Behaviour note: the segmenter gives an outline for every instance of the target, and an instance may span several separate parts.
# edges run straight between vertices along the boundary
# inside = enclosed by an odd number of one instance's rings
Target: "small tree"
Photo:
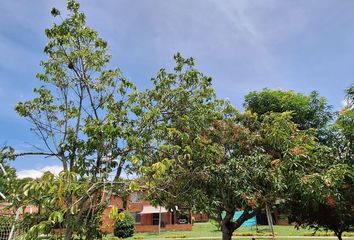
[[[38,95],[34,99],[16,104],[16,110],[19,115],[27,119],[33,126],[33,130],[42,142],[41,146],[36,146],[36,151],[20,153],[10,152],[3,153],[2,158],[15,158],[28,155],[32,155],[55,158],[61,163],[63,170],[58,176],[48,173],[41,178],[32,181],[25,186],[20,198],[13,198],[14,206],[37,205],[39,218],[33,222],[27,234],[27,239],[37,239],[38,235],[52,229],[59,223],[65,228],[64,239],[68,240],[73,238],[73,233],[86,239],[100,238],[100,216],[108,203],[112,192],[112,186],[118,181],[123,170],[130,158],[131,151],[136,142],[134,127],[134,120],[130,111],[134,98],[128,94],[135,90],[133,84],[123,77],[119,69],[106,69],[110,59],[106,41],[99,37],[97,32],[87,26],[84,13],[80,12],[79,5],[75,0],[67,0],[68,17],[62,19],[60,10],[53,8],[51,12],[57,21],[53,26],[45,31],[48,41],[44,51],[48,56],[48,60],[40,62],[44,72],[36,75],[43,85],[33,91]]]
[[[122,219],[118,219],[115,223],[114,234],[116,237],[123,238],[127,238],[133,236],[133,235],[135,231],[135,220],[133,216],[128,212],[124,212],[124,218]]]

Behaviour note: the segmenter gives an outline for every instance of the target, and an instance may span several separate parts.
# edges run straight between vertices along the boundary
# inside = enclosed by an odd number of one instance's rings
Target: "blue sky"
[[[86,13],[89,25],[100,33],[102,37],[108,41],[113,58],[111,64],[121,68],[125,76],[137,84],[140,89],[149,85],[148,81],[162,67],[171,68],[173,62],[172,57],[178,50],[185,56],[194,56],[199,69],[214,78],[214,86],[219,96],[230,99],[237,107],[241,108],[244,96],[250,91],[264,88],[289,89],[305,93],[315,90],[328,99],[335,110],[340,109],[344,95],[344,89],[354,82],[354,1],[348,0],[296,0],[176,0],[172,1],[160,0],[141,1],[137,0],[86,0],[81,3],[82,9]],[[51,7],[56,6],[64,10],[65,1],[43,0],[18,0],[14,1],[0,1],[0,127],[1,131],[0,143],[6,142],[22,150],[31,149],[30,144],[39,144],[38,139],[29,131],[30,125],[26,120],[19,118],[13,110],[15,103],[32,97],[32,88],[41,84],[35,78],[35,74],[40,71],[39,61],[47,57],[41,52],[45,44],[44,29],[52,24],[53,20],[50,14]],[[57,161],[48,159],[26,158],[12,163],[19,170],[37,171],[43,168],[56,167]]]

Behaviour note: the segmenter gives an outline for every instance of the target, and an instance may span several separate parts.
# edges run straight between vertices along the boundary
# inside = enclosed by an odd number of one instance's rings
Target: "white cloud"
[[[57,175],[63,170],[62,166],[56,165],[52,165],[54,166],[47,166],[40,169],[30,169],[18,171],[17,174],[20,179],[29,177],[32,178],[38,178],[42,176],[44,172],[46,172],[48,171],[56,175]]]

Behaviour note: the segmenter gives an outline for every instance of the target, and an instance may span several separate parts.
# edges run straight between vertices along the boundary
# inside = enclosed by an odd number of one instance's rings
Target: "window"
[[[131,213],[135,220],[135,223],[139,224],[140,222],[141,224],[141,215],[140,214],[136,212],[133,212]]]
[[[153,225],[159,225],[159,220],[160,222],[159,217],[159,213],[153,213]]]
[[[131,192],[131,202],[133,203],[137,203],[141,201],[141,194],[137,192],[133,192],[132,194]]]

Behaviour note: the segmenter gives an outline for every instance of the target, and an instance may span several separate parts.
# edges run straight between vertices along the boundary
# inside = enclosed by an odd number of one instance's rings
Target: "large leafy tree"
[[[347,91],[348,106],[338,113],[336,122],[329,126],[329,122],[335,114],[330,113],[330,108],[327,104],[327,100],[314,92],[307,96],[293,91],[286,91],[265,89],[259,92],[252,92],[246,96],[245,103],[245,107],[252,112],[256,112],[261,116],[271,112],[279,112],[292,111],[293,121],[298,124],[301,129],[314,129],[316,137],[326,146],[322,146],[322,153],[310,168],[303,169],[300,175],[296,174],[291,174],[287,179],[287,190],[284,195],[284,199],[286,199],[285,207],[289,212],[289,220],[297,223],[298,226],[309,227],[316,229],[323,228],[329,230],[333,230],[340,240],[343,231],[347,231],[353,223],[352,201],[353,197],[353,151],[353,113],[351,108],[352,98],[352,91],[350,87]]]
[[[307,95],[290,90],[286,91],[280,90],[272,90],[267,88],[260,91],[253,91],[246,95],[244,105],[247,110],[262,115],[269,112],[281,112],[292,111],[292,121],[299,125],[299,129],[307,129],[312,128],[319,130],[326,126],[326,125],[332,118],[331,108],[328,104],[326,99],[322,97],[315,91],[314,91]]]
[[[292,122],[290,113],[275,113],[267,114],[261,118],[255,113],[247,112],[243,114],[239,113],[228,103],[217,99],[211,85],[211,80],[195,69],[193,59],[184,59],[177,53],[175,73],[167,73],[164,69],[160,71],[157,77],[153,79],[154,89],[143,92],[140,99],[142,108],[140,114],[141,122],[146,130],[145,152],[140,155],[137,159],[143,159],[144,165],[139,168],[147,177],[152,196],[162,202],[173,203],[173,202],[207,212],[218,218],[225,211],[226,215],[222,220],[223,239],[231,239],[233,231],[239,227],[245,221],[253,216],[268,203],[273,203],[282,193],[287,186],[285,180],[291,172],[294,179],[300,176],[294,172],[301,173],[303,169],[308,168],[321,152],[311,132],[297,129],[297,125]],[[236,210],[243,210],[241,217],[237,221],[232,220]]]
[[[44,84],[34,90],[37,95],[34,99],[16,104],[16,111],[34,125],[32,129],[44,144],[37,147],[36,151],[19,153],[9,152],[2,157],[15,158],[28,155],[34,155],[59,159],[64,171],[57,176],[47,173],[42,178],[32,181],[25,186],[23,194],[14,199],[16,207],[35,203],[43,216],[31,225],[26,237],[30,239],[37,239],[39,234],[49,231],[60,223],[65,229],[65,239],[72,239],[74,234],[90,239],[99,238],[99,227],[100,215],[108,202],[112,191],[112,185],[117,182],[127,162],[134,142],[134,122],[131,118],[130,107],[134,99],[128,94],[135,89],[133,84],[123,77],[119,69],[106,69],[111,56],[107,53],[107,43],[99,37],[98,33],[87,26],[84,13],[80,12],[78,3],[73,0],[68,0],[67,4],[68,16],[63,18],[59,10],[54,8],[50,11],[57,20],[51,28],[45,30],[48,41],[44,51],[48,56],[47,60],[41,62],[44,71],[36,76]]]
[[[338,113],[337,118],[334,124],[327,127],[326,132],[325,144],[329,147],[329,154],[327,158],[323,158],[320,165],[314,166],[314,171],[310,174],[301,179],[302,185],[290,198],[287,205],[290,212],[290,220],[297,222],[300,226],[309,227],[316,229],[322,228],[334,231],[338,239],[342,239],[342,233],[349,230],[350,227],[354,225],[353,198],[354,200],[354,157],[353,153],[354,127],[354,112],[350,103]],[[353,101],[350,88],[348,91],[348,104]]]
[[[257,115],[247,113],[240,115],[240,119],[233,119],[219,120],[213,123],[213,127],[204,136],[207,141],[207,149],[203,150],[202,158],[210,160],[204,162],[203,170],[205,175],[204,179],[198,183],[205,187],[205,198],[218,217],[224,210],[226,214],[221,223],[223,234],[223,239],[231,239],[232,233],[246,221],[268,205],[272,205],[277,199],[281,198],[290,187],[291,182],[302,174],[302,171],[312,165],[316,158],[315,156],[321,154],[320,148],[316,143],[312,134],[305,131],[300,131],[292,121],[290,113],[272,113],[259,120]],[[244,210],[239,219],[233,220],[234,213],[239,210]],[[204,156],[210,149],[210,155]]]

